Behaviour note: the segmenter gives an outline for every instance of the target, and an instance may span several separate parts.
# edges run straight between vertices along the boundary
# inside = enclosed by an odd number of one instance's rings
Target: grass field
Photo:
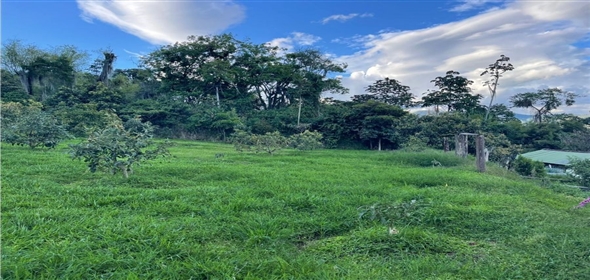
[[[571,209],[589,195],[566,187],[543,187],[492,166],[487,174],[477,173],[472,162],[434,151],[420,153],[328,150],[303,152],[284,150],[275,155],[238,153],[229,145],[175,140],[176,145],[170,149],[174,157],[139,166],[129,178],[88,172],[83,162],[70,160],[64,143],[53,151],[34,151],[21,147],[2,145],[2,279],[588,279],[590,275],[590,209]],[[433,167],[432,160],[440,162],[441,166]],[[369,211],[360,218],[363,209]]]

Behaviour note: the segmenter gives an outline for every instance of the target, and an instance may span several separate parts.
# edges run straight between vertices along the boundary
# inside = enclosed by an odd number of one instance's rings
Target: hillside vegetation
[[[455,157],[452,153],[429,151],[417,153],[338,150],[297,151],[285,149],[274,155],[235,152],[231,145],[176,140],[170,151],[173,157],[142,165],[128,178],[88,172],[85,163],[70,159],[65,143],[50,151],[33,151],[25,147],[2,145],[2,279],[362,279],[586,279],[590,273],[590,207],[572,209],[588,195],[566,187],[546,186],[523,180],[510,172],[491,166],[486,174],[476,173],[473,162]]]

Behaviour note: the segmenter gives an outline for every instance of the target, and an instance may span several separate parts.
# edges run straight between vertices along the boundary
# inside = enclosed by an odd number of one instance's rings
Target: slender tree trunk
[[[497,86],[499,78],[499,74],[497,74],[493,77],[495,78],[494,83],[493,89],[489,88],[491,93],[491,97],[489,105],[484,118],[484,122],[488,120],[489,115],[494,98],[495,98]]]
[[[300,124],[301,109],[302,107],[302,99],[300,96],[299,103],[298,114],[297,123],[298,128]]]
[[[381,143],[381,138],[379,138],[378,141],[378,151],[381,151],[381,146],[382,148]]]
[[[216,101],[217,103],[216,102],[218,109],[220,106],[220,102],[219,89],[217,84],[215,88],[216,90]]]

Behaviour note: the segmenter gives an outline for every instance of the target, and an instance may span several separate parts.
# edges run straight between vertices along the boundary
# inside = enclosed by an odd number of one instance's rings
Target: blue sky
[[[419,97],[431,87],[430,80],[452,69],[475,81],[473,91],[489,97],[479,73],[502,54],[509,56],[516,69],[506,74],[500,81],[497,101],[505,103],[512,94],[548,87],[558,87],[581,94],[575,106],[564,108],[563,112],[588,115],[590,111],[590,2],[558,0],[551,1],[487,0],[417,1],[247,1],[196,1],[147,0],[139,1],[91,1],[85,0],[38,1],[2,0],[2,41],[17,39],[45,48],[63,45],[73,45],[98,57],[99,50],[109,48],[118,55],[116,68],[131,68],[136,66],[137,56],[151,52],[159,46],[183,40],[190,35],[233,33],[237,39],[248,39],[255,43],[268,43],[291,49],[311,47],[320,49],[335,60],[349,64],[346,72],[341,79],[353,94],[363,94],[363,88],[378,79],[392,77],[411,87],[414,94]]]

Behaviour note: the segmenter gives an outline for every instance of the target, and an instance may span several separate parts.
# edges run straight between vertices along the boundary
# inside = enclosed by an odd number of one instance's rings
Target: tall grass
[[[129,179],[105,174],[87,172],[83,162],[72,161],[65,152],[65,144],[52,151],[32,151],[22,147],[2,146],[2,278],[11,279],[285,279],[583,279],[590,275],[590,213],[588,209],[571,209],[584,198],[582,193],[552,191],[494,168],[487,174],[477,173],[472,163],[449,154],[431,151],[421,153],[327,150],[301,152],[287,149],[276,155],[237,153],[229,145],[184,141],[177,141],[171,152],[175,157],[146,164],[136,169]],[[374,205],[391,205],[416,199],[426,206],[407,224],[403,218],[391,221],[398,232],[390,234],[387,226],[377,220],[359,219],[359,208]]]

